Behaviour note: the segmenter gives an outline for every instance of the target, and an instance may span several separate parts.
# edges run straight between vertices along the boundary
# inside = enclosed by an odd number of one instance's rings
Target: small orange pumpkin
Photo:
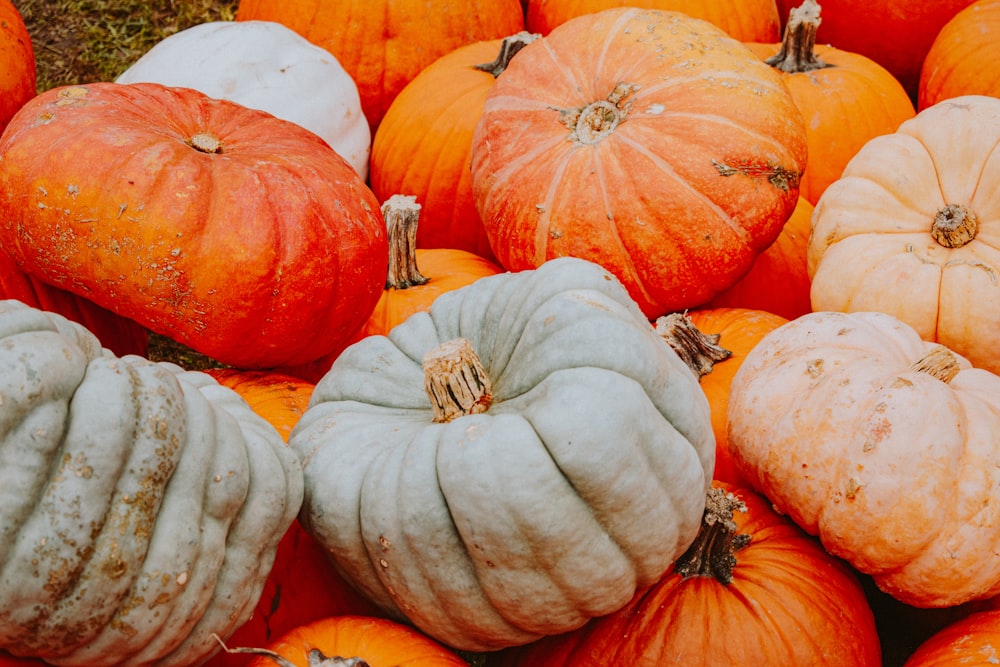
[[[30,99],[36,94],[36,71],[35,58],[29,33],[19,12],[10,0],[0,0],[0,132],[1,134],[12,116]]]
[[[1000,3],[996,0],[978,0],[955,15],[938,33],[923,62],[919,84],[917,108],[922,110],[948,98],[972,94],[1000,97]]]

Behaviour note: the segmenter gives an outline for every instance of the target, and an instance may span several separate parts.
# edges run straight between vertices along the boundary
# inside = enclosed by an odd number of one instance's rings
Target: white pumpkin
[[[212,97],[226,99],[296,123],[317,134],[350,163],[363,179],[367,179],[371,137],[370,127],[362,111],[357,87],[353,79],[330,52],[313,44],[282,24],[268,21],[215,21],[196,25],[168,36],[156,44],[116,79],[118,83],[152,82],[169,86],[193,88]]]

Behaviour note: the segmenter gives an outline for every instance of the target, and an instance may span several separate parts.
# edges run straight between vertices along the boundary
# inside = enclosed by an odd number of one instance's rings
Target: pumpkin
[[[0,299],[16,299],[31,307],[56,313],[81,324],[97,337],[103,345],[119,356],[130,354],[146,355],[148,351],[148,333],[146,329],[130,319],[121,316],[72,293],[50,286],[22,272],[8,255],[0,248]]]
[[[471,167],[474,200],[499,263],[510,272],[534,268],[554,257],[574,256],[600,264],[616,275],[649,318],[703,304],[747,272],[756,256],[774,242],[798,201],[798,179],[805,165],[806,145],[802,118],[778,73],[754,56],[748,49],[709,23],[674,12],[621,8],[576,17],[524,47],[491,89],[474,136]]]
[[[419,221],[423,219],[422,208],[411,195],[393,195],[384,202],[381,210],[386,223],[389,246],[389,261],[385,289],[368,320],[351,338],[351,343],[371,335],[387,335],[391,329],[414,313],[427,310],[439,295],[472,283],[480,278],[502,272],[500,267],[481,256],[464,250],[443,248],[416,249],[416,238],[419,233]],[[318,382],[328,370],[340,351],[308,364],[281,370],[312,383]]]
[[[658,318],[655,324],[656,331],[694,372],[709,403],[712,427],[716,442],[716,459],[713,478],[718,481],[739,485],[747,484],[732,463],[728,440],[728,409],[730,388],[733,378],[746,356],[764,336],[788,321],[781,316],[765,311],[751,309],[722,307],[696,309],[680,313],[674,313]]]
[[[892,134],[876,138],[866,144],[819,201],[814,212],[808,251],[812,310],[858,311],[871,310],[890,314],[917,330],[921,337],[941,343],[987,371],[1000,372],[1000,351],[995,343],[995,333],[1000,327],[1000,254],[997,249],[1000,218],[998,155],[1000,140],[1000,99],[982,96],[965,96],[944,101],[923,111]]]
[[[302,505],[302,471],[298,460],[271,425],[254,413],[243,399],[205,374],[135,356],[115,357],[85,328],[62,317],[10,300],[0,303],[0,425],[0,638],[0,649],[19,656],[33,656],[68,666],[198,664],[220,648],[212,635],[227,636],[248,618],[259,596],[278,543]]]
[[[364,598],[335,571],[324,551],[296,519],[277,545],[274,562],[252,616],[229,637],[228,644],[235,646],[262,646],[273,642],[280,636],[306,623],[336,615],[377,613],[374,605]],[[313,384],[294,377],[267,371],[244,371],[237,369],[212,368],[204,371],[220,384],[237,392],[257,414],[267,420],[285,440],[306,409],[313,390]],[[238,667],[251,661],[246,654],[221,651],[207,663],[207,667]]]
[[[946,99],[970,94],[1000,96],[1000,8],[1000,3],[993,0],[979,0],[966,7],[952,17],[941,29],[935,38],[923,61],[919,83],[917,101],[918,109],[924,109]]]
[[[469,168],[473,134],[490,88],[514,55],[538,35],[522,32],[502,39],[481,41],[461,47],[440,58],[423,70],[401,90],[386,112],[373,139],[371,165],[371,188],[381,202],[398,193],[410,193],[421,203],[423,220],[418,229],[416,243],[419,248],[443,248],[464,250],[494,261],[495,257],[473,201]]]
[[[386,619],[360,616],[341,616],[319,620],[290,631],[278,639],[264,652],[254,650],[250,653],[261,654],[250,663],[250,667],[273,667],[277,664],[283,667],[315,667],[319,665],[342,667],[369,665],[376,667],[382,665],[397,667],[467,667],[466,662],[461,657],[410,627]]]
[[[343,345],[370,314],[382,290],[387,254],[385,228],[374,196],[355,171],[317,135],[289,121],[193,90],[152,83],[100,83],[52,89],[33,98],[12,121],[0,142],[0,244],[27,274],[85,297],[224,364],[245,368],[261,368],[312,361]]]
[[[781,44],[747,43],[748,48],[784,74],[784,81],[804,118],[807,138],[809,162],[800,183],[800,194],[814,205],[830,183],[838,179],[847,163],[868,140],[880,135],[895,132],[901,123],[915,116],[914,106],[904,88],[890,72],[873,60],[860,54],[841,50],[829,45],[815,46],[817,29],[821,26],[820,7],[814,0],[806,0],[798,7],[793,9]]]
[[[558,258],[534,270],[490,276],[439,296],[428,311],[415,313],[386,336],[371,336],[347,347],[316,387],[311,403],[288,441],[305,463],[306,493],[300,521],[329,552],[344,575],[391,617],[405,619],[448,646],[469,651],[493,650],[569,630],[626,604],[636,591],[655,582],[696,536],[716,452],[707,402],[690,370],[658,336],[618,280],[601,266],[576,258]]]
[[[29,33],[19,12],[10,0],[0,0],[0,133],[1,135],[12,116],[30,99],[36,94],[36,73],[34,53]]]
[[[616,7],[630,6],[651,9],[682,12],[696,18],[708,21],[739,41],[775,41],[780,37],[779,20],[776,2],[772,0],[722,0],[609,0],[528,0],[526,10],[526,28],[533,32],[548,34],[556,27],[575,17]]]
[[[941,344],[922,340],[916,330],[888,314],[872,312],[824,312],[805,315],[767,334],[746,356],[731,383],[728,412],[730,453],[738,472],[808,533],[818,536],[827,550],[872,577],[879,589],[914,607],[947,607],[1000,594],[1000,560],[983,556],[1000,551],[1000,514],[993,500],[1000,475],[996,464],[996,433],[1000,431],[1000,376],[979,368]]]
[[[279,22],[333,54],[357,84],[363,110],[374,132],[395,97],[419,72],[442,56],[461,46],[483,40],[498,39],[523,29],[523,15],[519,0],[452,0],[430,3],[407,0],[295,0],[291,2],[276,3],[269,0],[240,0],[236,16],[237,21],[262,20]]]
[[[922,643],[906,661],[903,667],[953,667],[957,665],[986,665],[1000,663],[1000,609],[993,609],[972,614],[954,622],[943,628]]]
[[[668,574],[615,613],[592,621],[575,632],[543,639],[527,646],[508,650],[492,657],[491,667],[604,667],[611,664],[641,667],[681,664],[691,667],[729,665],[793,665],[881,667],[882,659],[874,616],[854,572],[788,520],[773,511],[765,497],[733,485],[718,483],[710,490],[700,534]]]
[[[936,0],[916,3],[911,0],[823,0],[824,20],[817,34],[818,41],[845,51],[862,55],[874,60],[890,72],[903,86],[912,99],[916,99],[922,63],[939,31],[959,11],[971,4],[974,0]],[[788,17],[790,9],[799,5],[802,0],[777,0],[778,9],[783,21]]]
[[[776,239],[770,246],[756,257],[749,271],[730,286],[717,294],[702,307],[712,308],[741,308],[766,311],[787,319],[793,319],[811,311],[810,289],[811,285],[807,262],[807,252],[813,206],[805,197],[800,196],[797,205]]]
[[[172,34],[158,42],[115,80],[120,83],[153,82],[169,86],[194,88],[212,97],[231,100],[251,108],[264,110],[280,118],[294,122],[318,134],[351,165],[363,180],[367,178],[371,133],[361,107],[357,86],[352,78],[329,52],[315,45],[282,24],[268,21],[212,21],[192,26]]]

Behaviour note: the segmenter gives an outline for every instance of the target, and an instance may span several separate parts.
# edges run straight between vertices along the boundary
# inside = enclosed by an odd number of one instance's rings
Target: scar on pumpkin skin
[[[713,159],[712,163],[720,174],[725,177],[741,174],[753,178],[765,177],[770,184],[783,192],[787,192],[792,188],[800,187],[801,172],[790,170],[778,165],[769,165],[765,166],[757,164],[747,163],[731,165]]]

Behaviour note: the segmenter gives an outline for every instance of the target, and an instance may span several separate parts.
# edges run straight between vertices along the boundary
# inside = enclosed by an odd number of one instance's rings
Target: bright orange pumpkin
[[[989,665],[1000,663],[1000,609],[993,609],[972,614],[956,621],[943,628],[922,643],[906,661],[902,667],[947,667]]]
[[[904,88],[890,72],[869,57],[825,45],[815,45],[816,33],[821,24],[820,7],[814,0],[807,0],[792,10],[792,18],[786,26],[783,41],[779,44],[747,43],[749,48],[768,63],[783,73],[785,82],[805,120],[809,160],[800,184],[800,193],[814,205],[830,183],[838,179],[847,163],[865,143],[874,137],[896,131],[901,123],[915,116],[914,106]]]
[[[978,0],[958,13],[944,25],[936,37],[923,61],[916,107],[921,110],[948,98],[971,94],[986,95],[1000,97],[1000,0]]]
[[[623,610],[594,620],[572,633],[547,637],[520,648],[507,649],[491,657],[490,667],[605,667],[612,665],[655,667],[671,664],[695,667],[788,665],[878,667],[882,665],[879,639],[873,615],[855,573],[787,519],[773,511],[767,498],[742,488],[717,482],[709,495],[702,531],[692,546],[660,581],[636,596]]]
[[[780,38],[779,17],[775,0],[528,0],[526,7],[526,26],[529,31],[546,34],[571,18],[611,8],[628,6],[669,11],[678,11],[711,23],[739,41],[775,41]]]
[[[51,89],[28,101],[0,139],[0,243],[26,273],[87,298],[225,364],[251,369],[306,362],[335,351],[366,320],[381,293],[387,254],[385,227],[374,195],[351,166],[318,136],[291,122],[189,89],[146,83],[127,84],[97,83]]]
[[[483,110],[487,94],[511,57],[533,36],[524,32],[501,39],[482,41],[460,47],[429,65],[405,86],[389,107],[373,139],[370,169],[371,188],[381,202],[400,192],[415,196],[423,209],[416,242],[418,248],[443,248],[467,250],[495,262],[495,258],[473,200],[469,167],[474,130]]]
[[[309,653],[317,648],[327,658],[338,656],[346,660],[358,657],[373,667],[468,667],[468,663],[456,654],[413,628],[387,619],[361,616],[339,616],[319,620],[289,631],[268,646],[268,650],[284,657],[297,667],[312,667],[313,663],[309,659]],[[254,658],[249,667],[276,667],[272,657],[261,655]]]
[[[912,99],[916,99],[922,63],[937,34],[948,20],[974,0],[823,0],[824,18],[817,35],[818,41],[849,52],[863,55],[879,63],[896,77]],[[784,22],[791,8],[799,5],[802,0],[778,0],[778,10]]]
[[[764,336],[788,321],[783,317],[761,310],[719,307],[696,309],[659,318],[656,323],[657,331],[698,376],[701,387],[709,401],[712,427],[716,440],[716,458],[713,478],[718,481],[748,486],[748,482],[734,465],[729,451],[728,428],[728,410],[730,386],[745,357]]]
[[[22,17],[10,0],[0,0],[0,133],[2,133],[10,119],[36,92],[36,67],[34,54],[30,37]]]
[[[703,306],[711,308],[743,308],[769,312],[787,319],[793,319],[811,311],[810,288],[811,284],[807,262],[807,251],[813,205],[801,195],[796,207],[773,244],[756,257],[750,270],[732,285],[719,293]]]
[[[757,255],[774,242],[798,201],[798,181],[806,162],[806,138],[801,116],[779,75],[738,42],[710,24],[677,12],[619,8],[576,17],[523,48],[491,89],[473,141],[472,181],[475,203],[500,264],[511,272],[534,268],[555,257],[574,256],[600,264],[618,277],[649,318],[703,304],[747,272]]]
[[[236,20],[264,20],[282,23],[334,55],[358,86],[362,108],[374,131],[397,94],[422,70],[440,57],[461,46],[483,40],[498,39],[515,33],[523,28],[523,12],[519,0],[449,0],[430,3],[416,0],[299,0],[280,2],[269,0],[240,0]]]

